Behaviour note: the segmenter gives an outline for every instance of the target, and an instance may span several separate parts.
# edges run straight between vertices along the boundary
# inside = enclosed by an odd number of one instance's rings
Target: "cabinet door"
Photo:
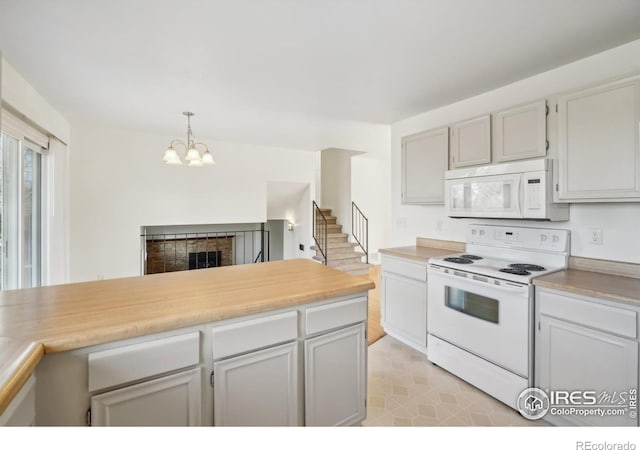
[[[640,155],[639,138],[640,104],[640,77],[635,77],[581,91],[560,97],[558,102],[559,138],[559,175],[558,200],[575,202],[616,201],[629,201],[640,200]]]
[[[202,381],[201,368],[188,371],[179,373],[94,396],[91,398],[92,426],[201,426],[201,385]]]
[[[427,286],[426,281],[418,281],[388,272],[382,272],[382,310],[381,314],[383,328],[390,334],[423,351],[426,349],[427,322]]]
[[[214,425],[219,426],[274,426],[299,425],[299,408],[297,351],[298,344],[293,342],[253,352],[214,363]]]
[[[546,156],[547,145],[546,136],[546,102],[542,100],[529,104],[523,105],[499,112],[494,115],[495,127],[494,141],[495,145],[495,160],[499,162]]]
[[[491,161],[491,143],[490,114],[452,125],[451,130],[451,168],[486,164]]]
[[[537,385],[544,390],[595,391],[597,396],[604,392],[610,395],[624,393],[628,396],[630,389],[638,390],[638,342],[542,315],[540,319],[540,346],[538,366],[539,374]],[[638,425],[637,417],[632,419],[628,413],[623,416],[563,416],[564,419],[579,425]]]
[[[444,204],[444,174],[447,169],[447,160],[449,139],[448,138],[448,127],[429,131],[402,138],[402,204]]]
[[[357,325],[309,339],[305,341],[305,425],[310,426],[330,426],[359,424],[366,416],[366,349],[365,324],[361,323]]]

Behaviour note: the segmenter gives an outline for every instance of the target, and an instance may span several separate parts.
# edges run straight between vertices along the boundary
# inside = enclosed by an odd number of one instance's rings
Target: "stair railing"
[[[312,201],[312,209],[313,237],[316,247],[320,252],[322,256],[324,265],[327,265],[327,237],[328,223],[327,219],[315,201]]]
[[[362,212],[358,206],[352,200],[352,214],[351,233],[357,243],[363,251],[366,258],[366,263],[368,263],[368,219]]]

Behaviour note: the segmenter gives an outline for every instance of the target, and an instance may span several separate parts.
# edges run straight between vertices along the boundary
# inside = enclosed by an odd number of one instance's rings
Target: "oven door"
[[[510,174],[452,179],[446,179],[445,184],[446,193],[445,198],[446,208],[448,216],[455,217],[515,218],[523,218],[520,195],[522,180],[522,174]]]
[[[530,310],[530,288],[528,284],[518,284],[436,266],[428,266],[428,300],[427,305],[428,333],[481,357],[523,377],[529,377]]]

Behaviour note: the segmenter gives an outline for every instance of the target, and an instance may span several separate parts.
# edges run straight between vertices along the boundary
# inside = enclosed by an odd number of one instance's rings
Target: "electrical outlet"
[[[439,232],[443,230],[443,221],[441,220],[437,220],[436,223],[436,228]]]
[[[396,222],[398,229],[402,230],[406,230],[407,228],[407,218],[405,217],[400,217],[398,218],[397,218]]]
[[[603,236],[602,229],[598,228],[593,228],[589,230],[589,240],[591,244],[596,245],[602,245],[603,243]]]

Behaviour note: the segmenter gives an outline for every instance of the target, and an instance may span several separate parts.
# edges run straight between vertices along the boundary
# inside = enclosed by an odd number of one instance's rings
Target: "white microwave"
[[[449,217],[460,218],[487,218],[561,221],[569,219],[569,204],[553,204],[553,183],[552,160],[545,158],[445,171],[445,206]]]

